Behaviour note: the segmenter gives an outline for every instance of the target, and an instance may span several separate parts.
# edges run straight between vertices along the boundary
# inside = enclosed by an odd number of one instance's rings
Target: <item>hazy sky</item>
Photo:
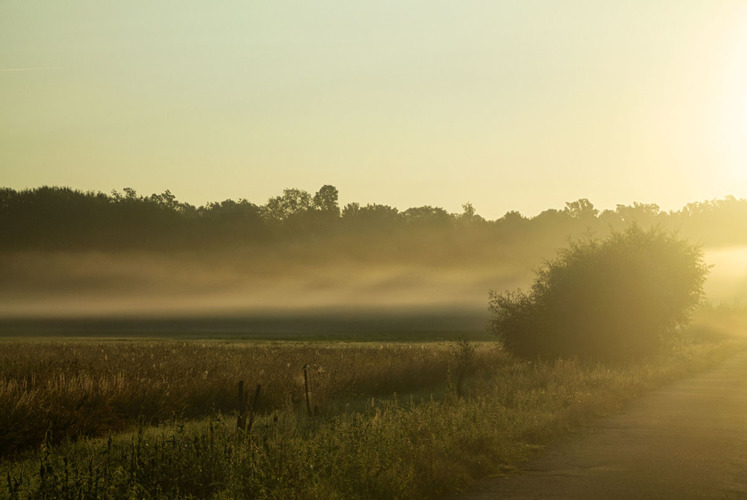
[[[747,3],[743,0],[612,0],[308,1],[0,0],[0,186],[19,188],[54,185],[105,191],[131,186],[144,195],[169,189],[181,200],[196,204],[241,197],[260,204],[289,186],[314,191],[324,184],[337,185],[343,201],[387,203],[401,208],[429,204],[460,212],[462,202],[471,201],[482,215],[493,218],[515,208],[528,215],[586,196],[600,208],[613,208],[616,203],[655,202],[667,208],[730,194],[747,198]]]

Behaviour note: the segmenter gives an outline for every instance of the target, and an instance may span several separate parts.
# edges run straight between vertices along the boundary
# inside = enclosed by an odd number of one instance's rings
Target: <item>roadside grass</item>
[[[393,390],[389,380],[361,388],[358,380],[339,395],[334,409],[309,417],[300,402],[287,396],[281,406],[259,413],[249,433],[236,429],[236,417],[229,411],[215,410],[209,418],[186,420],[174,416],[169,423],[152,426],[143,418],[135,431],[93,439],[84,439],[55,446],[54,430],[42,443],[37,453],[5,461],[0,497],[15,498],[391,498],[437,498],[457,492],[477,478],[505,470],[566,431],[592,422],[595,417],[619,410],[625,401],[644,391],[715,364],[745,346],[742,340],[724,339],[678,346],[675,351],[644,363],[614,368],[584,365],[576,361],[529,362],[512,359],[493,346],[479,344],[460,392],[457,388],[458,365],[454,364],[470,345],[420,345],[438,366],[441,374],[422,386],[405,379],[399,386],[408,389],[372,398],[370,388]],[[397,369],[404,379],[414,376],[398,364],[414,369],[409,358],[419,358],[408,346],[366,346],[398,355],[385,370],[374,361],[366,367],[356,360],[354,370],[364,379],[368,368],[375,374]],[[361,346],[328,346],[330,350],[356,348]],[[287,386],[297,392],[298,380]],[[433,396],[426,394],[432,381]]]

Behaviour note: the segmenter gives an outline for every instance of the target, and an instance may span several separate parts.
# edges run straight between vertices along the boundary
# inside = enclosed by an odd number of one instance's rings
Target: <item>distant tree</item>
[[[515,211],[509,211],[502,217],[497,221],[503,224],[510,226],[514,226],[522,224],[529,220],[520,213],[521,212]]]
[[[392,227],[399,220],[401,215],[397,209],[388,205],[374,204],[368,204],[364,207],[357,203],[348,203],[343,210],[343,219],[351,225],[361,225],[368,228],[375,226],[379,227],[386,226]]]
[[[529,219],[530,224],[525,230],[532,235],[535,240],[549,238],[554,242],[561,238],[566,238],[571,232],[575,220],[571,218],[567,212],[554,209],[548,209]]]
[[[285,189],[282,196],[270,198],[264,208],[264,212],[269,219],[279,221],[283,221],[295,216],[308,212],[312,207],[312,196],[305,190],[295,189]]]
[[[647,204],[635,202],[632,206],[618,204],[615,211],[616,213],[624,223],[640,223],[652,222],[661,212],[660,207],[656,204],[651,203]]]
[[[636,225],[621,233],[614,233],[605,240],[588,240],[573,244],[538,270],[530,290],[499,293],[491,291],[489,305],[491,314],[490,329],[501,338],[508,349],[519,356],[533,358],[577,357],[605,361],[624,361],[641,357],[658,351],[673,337],[677,327],[686,323],[692,310],[701,300],[707,267],[704,263],[701,250],[676,236],[659,229],[644,230]]]
[[[463,212],[462,217],[470,219],[476,216],[476,210],[474,207],[472,203],[468,202],[462,205]]]
[[[313,197],[313,207],[321,211],[326,214],[337,216],[341,215],[338,203],[338,198],[339,194],[336,187],[329,185],[323,185]]]
[[[493,224],[501,238],[506,241],[517,241],[517,239],[522,238],[530,220],[517,211],[509,211],[500,218],[496,220]]]
[[[342,211],[343,218],[348,217],[354,217],[360,212],[361,208],[359,202],[352,202],[347,204],[346,204]]]
[[[229,199],[218,203],[210,203],[198,210],[200,215],[201,233],[209,237],[209,241],[213,243],[218,242],[256,240],[264,236],[264,221],[260,207],[243,199],[236,201]]]
[[[547,209],[538,214],[531,219],[535,227],[550,226],[556,226],[564,221],[567,217],[567,212],[551,208],[552,209]]]
[[[57,187],[44,186],[37,188],[18,192],[6,191],[0,215],[0,231],[3,235],[1,246],[8,248],[35,248],[39,249],[82,248],[93,246],[98,240],[99,232],[104,228],[109,211],[109,199],[105,194],[96,192],[84,192],[66,187]]]
[[[167,209],[174,210],[178,210],[181,208],[181,204],[177,200],[175,196],[169,190],[165,190],[162,194],[152,194],[149,199],[157,205]]]
[[[595,218],[599,212],[588,199],[583,198],[572,202],[567,202],[563,212],[571,217],[575,219],[588,219]]]
[[[698,238],[705,245],[719,246],[728,245],[742,245],[747,244],[747,199],[737,199],[731,195],[721,199],[689,204],[679,211],[671,214],[669,218],[671,224],[681,228],[682,232],[693,238]]]
[[[428,206],[423,206],[419,207],[413,207],[406,210],[402,213],[404,220],[409,223],[424,224],[442,224],[452,219],[450,215],[444,208]]]
[[[458,220],[462,222],[471,223],[478,223],[485,222],[484,218],[477,214],[476,210],[472,203],[468,202],[462,205],[462,213],[457,216]]]
[[[618,228],[622,221],[621,217],[613,210],[604,210],[599,214],[598,218],[601,223],[608,227],[613,228]]]

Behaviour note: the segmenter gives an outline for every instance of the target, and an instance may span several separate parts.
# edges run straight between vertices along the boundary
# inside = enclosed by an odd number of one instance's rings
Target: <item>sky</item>
[[[179,200],[197,205],[230,198],[262,203],[292,186],[313,192],[326,183],[338,187],[341,202],[384,203],[401,209],[428,204],[460,213],[462,204],[470,201],[481,215],[493,219],[512,209],[529,216],[583,197],[602,209],[637,202],[658,203],[664,210],[728,195],[747,198],[747,3],[742,0],[472,0],[286,1],[0,0],[0,186],[19,189],[53,185],[108,192],[130,186],[143,195],[171,190]]]

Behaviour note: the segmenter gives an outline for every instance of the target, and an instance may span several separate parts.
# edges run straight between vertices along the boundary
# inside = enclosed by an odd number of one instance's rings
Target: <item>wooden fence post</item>
[[[246,400],[244,390],[244,380],[238,382],[238,408],[237,425],[237,429],[244,430],[246,426]]]
[[[304,375],[305,398],[306,402],[307,412],[309,416],[312,416],[311,406],[310,403],[309,382],[308,369],[308,365],[304,365],[303,369]]]
[[[247,432],[250,432],[254,422],[254,417],[255,413],[254,412],[256,403],[260,395],[261,387],[259,383],[256,388],[255,395],[253,400],[250,406],[249,413],[249,421],[246,428]]]

